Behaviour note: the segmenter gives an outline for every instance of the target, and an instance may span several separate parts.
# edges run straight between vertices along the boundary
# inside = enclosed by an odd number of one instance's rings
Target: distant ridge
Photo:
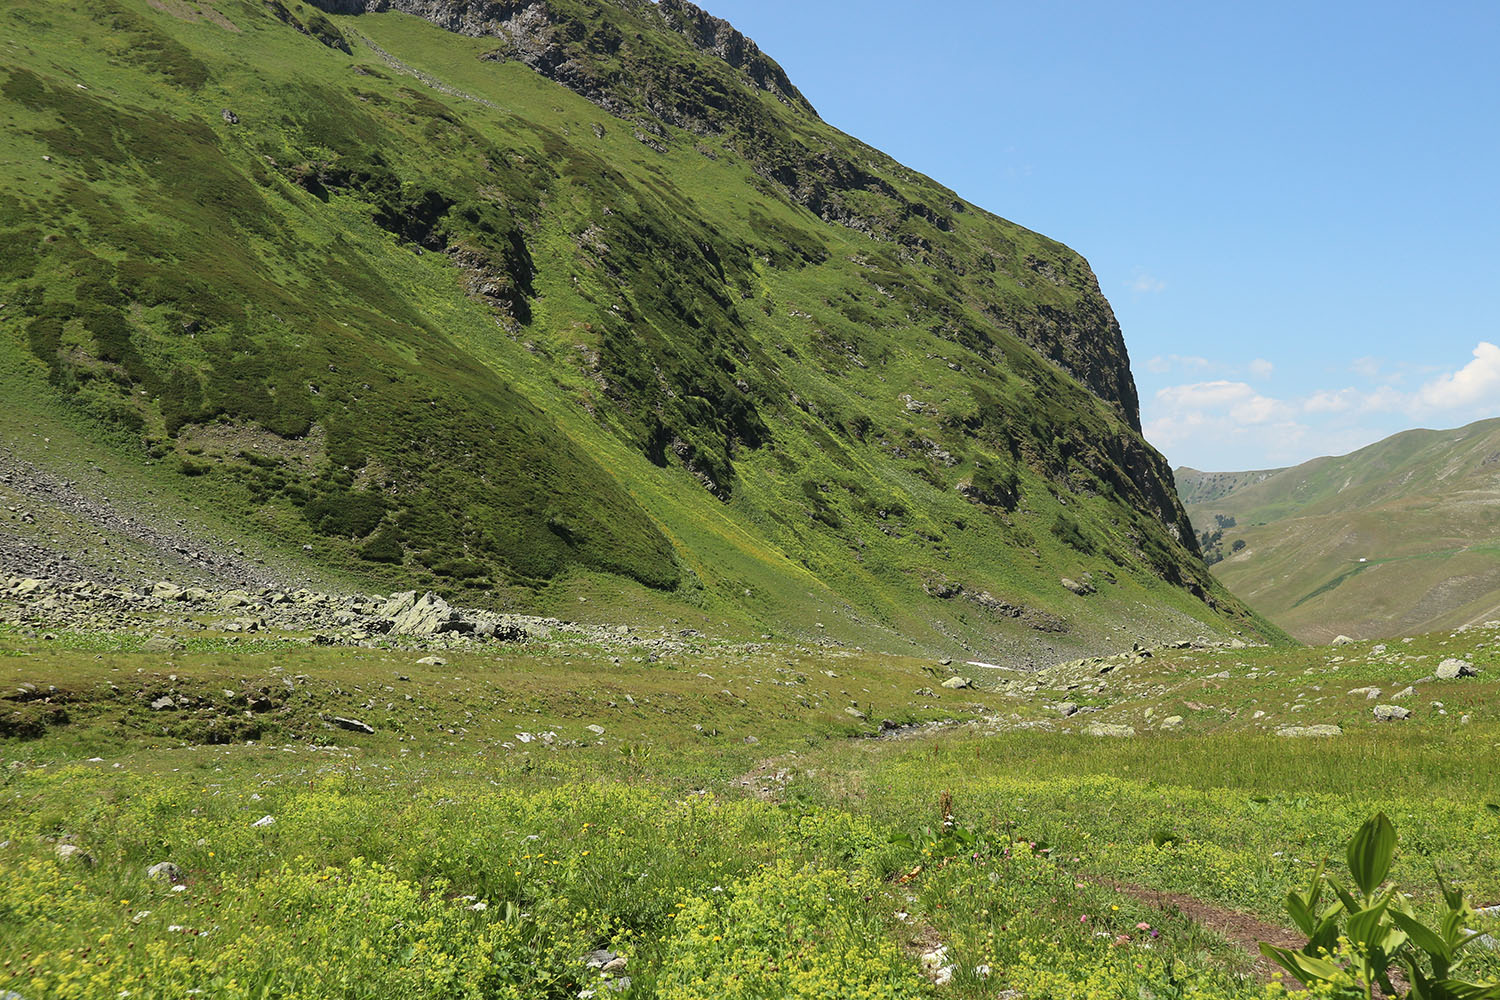
[[[1500,420],[1483,420],[1454,430],[1408,430],[1345,456],[1319,458],[1288,469],[1217,473],[1181,468],[1174,471],[1179,491],[1199,536],[1223,532],[1215,542],[1225,555],[1213,571],[1238,596],[1299,639],[1318,642],[1343,634],[1356,638],[1390,638],[1500,618]]]

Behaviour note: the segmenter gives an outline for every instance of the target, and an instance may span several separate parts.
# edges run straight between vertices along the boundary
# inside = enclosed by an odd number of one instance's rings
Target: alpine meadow
[[[826,122],[780,65],[731,24],[683,0],[9,0],[0,24],[0,998],[527,998],[998,998],[1499,998],[1500,624],[1494,611],[1494,427],[1394,439],[1350,457],[1257,474],[1178,471],[1147,441],[1124,335],[1091,267],[1074,249],[991,213]]]

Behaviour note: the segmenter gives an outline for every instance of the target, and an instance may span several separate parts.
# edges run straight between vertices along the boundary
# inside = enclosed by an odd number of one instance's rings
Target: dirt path
[[[1272,974],[1281,969],[1261,954],[1259,944],[1264,941],[1276,946],[1296,950],[1307,942],[1294,931],[1262,920],[1252,915],[1216,905],[1186,894],[1162,891],[1112,879],[1098,879],[1102,883],[1144,904],[1154,906],[1164,911],[1179,913],[1201,926],[1218,934],[1235,945],[1253,960],[1253,971],[1261,981],[1270,981]]]

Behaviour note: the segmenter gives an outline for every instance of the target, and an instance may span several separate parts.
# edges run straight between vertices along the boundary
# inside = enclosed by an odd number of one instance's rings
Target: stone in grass
[[[1177,715],[1166,717],[1161,723],[1159,727],[1163,730],[1171,730],[1180,727],[1184,722],[1184,717]]]
[[[1135,728],[1129,725],[1101,723],[1096,722],[1089,725],[1084,731],[1088,735],[1096,737],[1123,738],[1133,737],[1137,734]]]
[[[956,676],[948,678],[941,682],[941,687],[955,690],[971,688],[973,686],[973,682],[971,678],[960,676]]]
[[[1298,738],[1332,737],[1341,736],[1343,731],[1340,726],[1329,724],[1317,724],[1306,726],[1290,726],[1281,728],[1276,731],[1276,735],[1283,737]]]
[[[588,731],[598,736],[603,736],[605,733],[605,728],[597,724],[590,724],[585,727]]]
[[[416,662],[421,665],[434,666],[440,667],[448,664],[445,658],[433,655],[418,659]]]
[[[1380,688],[1371,686],[1352,689],[1348,692],[1351,695],[1363,696],[1368,700],[1373,700],[1379,697],[1382,693]]]
[[[621,972],[625,969],[628,963],[627,957],[605,949],[598,949],[583,956],[582,961],[586,968],[597,970],[602,973],[613,974]]]
[[[1436,669],[1436,675],[1438,679],[1448,680],[1477,675],[1477,671],[1469,661],[1453,658],[1449,658],[1442,661]]]
[[[159,636],[155,636],[142,643],[142,651],[155,653],[179,651],[185,648],[182,642],[174,638]]]
[[[376,732],[373,727],[363,721],[351,718],[341,717],[336,717],[332,720],[334,724],[346,730],[363,733],[368,735],[372,735]]]
[[[1071,717],[1079,712],[1080,706],[1074,702],[1063,702],[1055,706],[1056,710],[1064,717]]]
[[[92,868],[96,862],[93,856],[78,846],[64,843],[56,845],[55,852],[60,861],[68,862]]]
[[[154,711],[170,710],[176,707],[175,701],[169,696],[163,696],[151,702],[150,708]]]
[[[250,826],[257,828],[269,827],[275,823],[274,817],[270,815],[265,815],[253,822]]]
[[[173,863],[169,861],[163,861],[151,865],[147,870],[147,878],[153,880],[167,880],[175,883],[181,880],[182,876],[181,870]]]
[[[1333,639],[1330,645],[1335,646],[1342,646],[1352,644],[1358,641],[1346,635],[1340,634]]]
[[[1401,721],[1406,719],[1411,715],[1411,711],[1403,706],[1386,704],[1374,706],[1373,714],[1376,721],[1381,722]]]
[[[868,718],[866,714],[857,708],[852,706],[845,707],[844,712],[854,718],[862,721]]]

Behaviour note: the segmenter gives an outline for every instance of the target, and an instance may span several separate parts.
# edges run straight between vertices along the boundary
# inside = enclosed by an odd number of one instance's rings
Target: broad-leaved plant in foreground
[[[1438,877],[1445,908],[1432,925],[1417,919],[1410,898],[1393,886],[1381,888],[1389,871],[1396,844],[1395,828],[1383,812],[1365,822],[1347,846],[1347,862],[1357,895],[1325,872],[1326,862],[1319,865],[1306,892],[1290,890],[1285,901],[1289,915],[1309,941],[1296,951],[1261,942],[1261,951],[1318,993],[1331,996],[1374,998],[1377,985],[1385,996],[1429,1000],[1500,1000],[1500,983],[1478,983],[1456,978],[1467,948],[1483,935],[1467,928],[1474,914],[1463,894]]]

